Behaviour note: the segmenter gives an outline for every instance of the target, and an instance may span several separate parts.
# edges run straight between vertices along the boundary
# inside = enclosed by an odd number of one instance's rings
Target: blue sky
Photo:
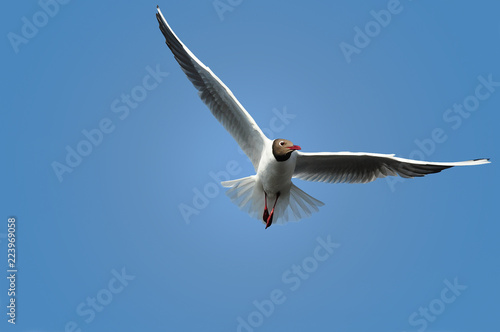
[[[496,1],[473,3],[408,1],[211,1],[109,2],[100,3],[33,1],[6,4],[1,19],[3,66],[1,141],[3,154],[2,167],[0,250],[7,256],[7,217],[17,217],[17,324],[7,324],[8,280],[0,282],[1,331],[494,331],[497,327],[500,268],[498,264],[498,132],[500,97],[500,26]],[[294,181],[300,188],[327,204],[309,219],[264,230],[264,225],[238,210],[215,184],[214,177],[238,178],[253,174],[253,167],[199,99],[166,46],[155,17],[156,4],[184,43],[225,82],[262,128],[274,136],[289,139],[306,151],[356,151],[388,153],[434,161],[454,161],[490,157],[492,165],[456,168],[423,178],[403,181],[378,180],[366,185],[332,185]],[[188,205],[192,215],[180,213]],[[1,266],[7,276],[6,256]]]

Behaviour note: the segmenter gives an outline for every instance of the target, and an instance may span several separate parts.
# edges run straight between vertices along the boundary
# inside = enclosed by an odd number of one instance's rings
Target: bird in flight
[[[291,220],[296,221],[309,216],[324,204],[306,193],[292,183],[292,178],[310,181],[333,183],[366,183],[388,176],[400,176],[404,178],[421,177],[428,174],[437,173],[450,167],[477,165],[489,163],[489,159],[480,159],[458,162],[431,162],[399,158],[391,154],[340,152],[326,152],[312,153],[300,152],[301,148],[288,140],[279,138],[272,140],[267,138],[254,120],[224,83],[187,48],[175,34],[168,24],[158,6],[156,17],[167,44],[181,68],[198,91],[199,96],[216,118],[232,136],[251,161],[256,171],[255,175],[220,183],[226,188],[230,188],[226,193],[233,202],[252,216],[263,221],[267,229],[272,223],[282,224]]]

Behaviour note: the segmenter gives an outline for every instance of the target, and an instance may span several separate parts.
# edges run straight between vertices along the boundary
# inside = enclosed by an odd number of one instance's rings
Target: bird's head
[[[279,161],[284,161],[288,160],[293,152],[293,151],[297,150],[301,150],[300,146],[296,145],[294,145],[291,141],[284,139],[275,139],[273,142],[272,148],[273,154],[276,160]]]

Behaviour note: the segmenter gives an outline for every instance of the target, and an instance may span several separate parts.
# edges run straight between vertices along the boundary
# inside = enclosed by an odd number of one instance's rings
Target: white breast
[[[272,140],[270,144],[266,144],[264,151],[259,164],[257,176],[262,185],[265,192],[269,195],[273,195],[279,192],[290,190],[292,177],[295,167],[297,154],[293,152],[288,160],[279,163],[275,158],[272,152]]]

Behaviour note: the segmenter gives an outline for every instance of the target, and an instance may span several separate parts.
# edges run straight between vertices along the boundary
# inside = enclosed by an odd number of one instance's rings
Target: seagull
[[[160,29],[166,40],[167,45],[187,77],[198,91],[198,95],[215,117],[231,135],[252,162],[256,174],[248,177],[222,182],[222,186],[229,188],[226,193],[232,202],[255,218],[262,220],[266,229],[274,223],[283,224],[289,221],[297,221],[318,211],[324,203],[307,194],[292,183],[292,178],[310,181],[332,183],[366,183],[388,176],[400,176],[404,178],[421,177],[428,174],[436,173],[455,166],[469,166],[489,163],[489,159],[480,159],[458,162],[431,162],[399,158],[392,154],[340,152],[327,152],[311,153],[301,152],[301,147],[288,140],[280,138],[272,140],[267,138],[254,120],[224,83],[187,48],[175,34],[166,21],[158,6],[157,17]]]

